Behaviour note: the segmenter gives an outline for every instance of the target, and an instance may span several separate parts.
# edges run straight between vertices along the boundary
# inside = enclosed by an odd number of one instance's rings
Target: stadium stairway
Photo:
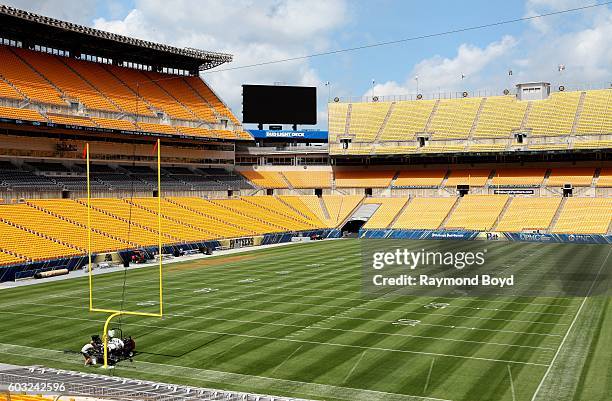
[[[117,81],[121,83],[124,89],[126,89],[133,95],[137,102],[135,103],[142,102],[143,108],[147,109],[154,114],[158,110],[165,113],[165,110],[160,110],[156,107],[147,99],[142,96],[122,79],[115,73],[104,65],[99,65],[104,70]]]
[[[173,204],[188,211],[202,216],[206,218],[221,224],[227,225],[229,227],[240,230],[245,231],[243,227],[223,219],[219,218],[213,214],[206,213],[199,209],[193,207],[189,204],[185,204],[173,198],[163,198],[167,202]],[[247,231],[247,233],[255,233],[253,232]]]
[[[130,221],[130,220],[102,207],[97,206],[95,203],[92,203],[91,209],[110,217],[115,220],[118,220],[130,225],[130,226],[134,226],[151,233],[156,236],[158,235],[158,231],[155,229],[146,225],[140,223],[135,220]],[[166,237],[166,241],[173,242],[181,242],[180,238],[175,237],[165,233],[163,233],[163,236]],[[87,207],[87,201],[82,199],[76,199],[75,201],[86,207]]]
[[[481,101],[475,117],[471,127],[469,131],[467,139],[470,141],[474,139],[474,134],[478,125],[479,121],[488,98],[487,97],[483,97]]]
[[[211,110],[216,119],[219,120],[223,117],[222,116],[216,108],[211,104],[209,100],[200,93],[190,84],[188,80],[185,80],[183,77],[182,81],[185,85],[194,95],[197,98],[202,102],[210,107]]]
[[[305,228],[317,228],[317,222],[320,226],[322,223],[317,220],[314,225],[305,217],[300,215],[296,216],[292,208],[277,198],[272,196],[258,197],[243,197],[242,200],[252,205],[263,209],[268,212],[277,214],[283,217],[301,225],[305,225]]]
[[[432,123],[436,115],[440,105],[440,99],[437,99],[435,103],[434,104],[433,108],[425,125],[424,132],[430,132],[431,130]]]
[[[243,205],[240,204],[245,202],[242,198],[225,202],[218,200],[213,200],[208,201],[213,204],[245,218],[247,223],[250,220],[254,221],[261,226],[267,226],[271,228],[270,232],[275,231],[281,231],[286,230],[286,227],[278,223],[278,219],[265,219],[258,215],[250,213],[245,213]],[[278,216],[275,212],[274,215]]]
[[[63,57],[58,57],[57,59],[64,64],[64,65],[84,82],[92,88],[101,96],[104,98],[118,110],[123,114],[117,117],[122,118],[127,112],[117,103],[103,92],[71,65],[65,61]]]
[[[323,200],[330,215],[331,221],[335,221],[334,227],[341,228],[350,220],[352,216],[359,208],[362,205],[365,198],[359,195],[346,196],[330,195],[323,195]]]
[[[513,198],[509,196],[503,208],[497,218],[493,226],[491,227],[490,231],[495,231],[501,221],[508,210],[513,200]]]
[[[568,199],[567,197],[563,197],[553,217],[547,230],[548,232],[552,232],[553,228],[557,223],[565,205]]]
[[[413,199],[412,197],[408,197],[406,201],[398,211],[391,221],[388,225],[388,228],[394,227],[394,226],[399,218],[404,212]]]
[[[388,110],[386,115],[373,141],[373,144],[378,144],[388,122],[392,114],[395,107],[395,102],[391,102],[391,103]]]
[[[77,221],[64,216],[51,210],[45,208],[31,201],[26,201],[25,204],[35,209],[55,217],[58,219],[68,222],[76,226],[77,226],[87,230],[88,226]],[[126,245],[126,248],[131,246],[136,247],[140,246],[138,244],[124,239],[107,232],[97,229],[99,228],[92,227],[92,232],[109,238],[123,243]]]
[[[20,55],[16,49],[10,47],[6,47],[12,54],[14,56],[29,68],[33,72],[43,79],[47,84],[58,92],[59,92],[61,98],[63,99],[65,96],[64,92],[46,77],[43,73],[39,71],[28,61]]]
[[[319,204],[325,218],[329,220],[330,218],[329,210],[327,208],[324,201],[323,200],[322,196],[320,197],[318,197]]]
[[[456,210],[460,203],[462,198],[461,197],[457,197],[453,205],[450,209],[447,214],[442,221],[439,227],[437,228],[441,229],[445,228],[448,221],[450,219],[454,212]]]
[[[153,85],[168,96],[168,97],[172,99],[177,103],[181,105],[186,111],[192,115],[194,120],[200,119],[198,115],[187,105],[181,101],[173,94],[169,91],[152,77],[147,72],[143,71],[142,74],[149,79],[151,83],[147,84]]]
[[[319,218],[310,209],[307,205],[302,202],[301,197],[297,196],[278,196],[277,199],[291,209],[296,213],[306,219],[313,222],[322,224]]]
[[[196,230],[202,233],[202,239],[211,239],[215,237],[214,233],[183,220],[177,218],[168,214],[168,208],[162,208],[162,212],[161,214],[162,218],[168,221],[173,222],[180,228],[181,226],[188,227],[194,230]],[[135,199],[124,199],[125,202],[136,207],[146,211],[154,215],[158,215],[157,204],[157,198],[151,198],[143,199],[141,203],[136,197]]]

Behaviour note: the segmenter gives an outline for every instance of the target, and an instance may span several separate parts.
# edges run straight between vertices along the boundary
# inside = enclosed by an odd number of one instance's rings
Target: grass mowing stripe
[[[475,358],[515,361],[511,369],[516,400],[528,399],[535,390],[580,303],[568,297],[523,297],[509,296],[434,298],[418,294],[389,299],[362,299],[360,276],[359,241],[343,240],[265,250],[256,257],[240,261],[218,255],[213,265],[208,258],[179,263],[167,268],[166,280],[167,320],[158,321],[142,318],[127,318],[123,329],[136,336],[141,354],[134,366],[150,366],[149,371],[118,367],[119,374],[151,379],[187,382],[264,393],[311,396],[332,401],[344,400],[409,399],[411,393],[423,395],[433,356],[436,360],[434,372],[446,372],[442,375],[430,374],[427,395],[456,401],[493,400],[511,401],[512,397],[507,364]],[[0,326],[4,342],[45,347],[79,349],[83,338],[100,330],[101,323],[80,306],[84,305],[86,280],[76,279],[0,291],[0,310],[35,315],[29,316],[4,314]],[[498,269],[505,274],[517,273],[526,280],[533,294],[537,294],[539,280],[569,259],[600,260],[603,255],[598,247],[530,244],[512,244],[508,246],[486,243]],[[128,306],[150,300],[153,284],[150,268],[128,271]],[[98,276],[96,295],[102,303],[112,304],[120,295],[121,272]],[[182,375],[190,366],[234,373],[208,375],[209,380]],[[312,383],[308,391],[288,387],[275,379]],[[398,318],[418,318],[422,323],[414,327],[392,326]],[[448,310],[427,311],[422,306],[435,301],[451,303]],[[78,361],[67,357],[61,361],[40,363],[80,369]],[[349,391],[318,386],[342,382],[348,375],[347,386],[358,389]],[[19,357],[0,352],[0,361],[20,361]],[[218,288],[214,293],[193,293],[205,287]],[[520,345],[513,347],[483,345],[479,342]],[[250,284],[239,284],[240,280],[250,277],[260,280]],[[229,380],[230,374],[243,374],[245,379]],[[267,380],[256,381],[255,376],[274,376]],[[485,243],[465,243],[471,249]],[[35,362],[34,356],[23,356],[22,360]],[[164,375],[178,370],[174,379]],[[465,358],[423,354],[459,355]],[[306,327],[312,327],[303,333],[294,333]],[[365,350],[367,355],[354,367]],[[414,354],[392,350],[420,352]]]
[[[549,366],[544,364],[519,361],[505,360],[501,360],[490,358],[473,357],[450,354],[445,354],[404,350],[376,347],[369,347],[356,345],[325,342],[300,340],[252,335],[245,334],[200,330],[172,327],[159,326],[150,324],[128,323],[124,323],[125,326],[136,326],[154,328],[161,330],[166,330],[210,334],[223,335],[270,340],[299,343],[351,348],[360,349],[413,354],[432,355],[443,357],[481,360],[485,361],[540,366]],[[16,312],[0,311],[0,314],[6,314],[26,316],[34,316],[44,318],[50,318],[104,323],[106,319],[90,319],[74,317],[37,314],[30,314],[22,312]]]
[[[579,307],[556,352],[552,360],[534,393],[530,400],[535,401],[537,398],[538,394],[541,389],[543,384],[549,375],[552,368],[570,333],[582,310],[596,283],[598,278],[610,255],[612,248],[610,248],[598,271],[596,276],[593,281],[586,295],[582,301]]]

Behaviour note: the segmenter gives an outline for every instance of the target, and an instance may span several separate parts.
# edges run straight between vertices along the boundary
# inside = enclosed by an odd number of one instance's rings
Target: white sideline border
[[[413,401],[417,399],[427,401],[453,401],[451,400],[438,398],[386,392],[377,390],[362,389],[350,387],[297,381],[295,380],[275,378],[265,376],[251,375],[230,372],[202,369],[191,367],[186,367],[168,364],[161,364],[152,362],[140,361],[134,362],[138,364],[152,365],[166,370],[169,368],[176,368],[199,372],[203,372],[214,373],[222,375],[229,375],[237,377],[255,378],[280,383],[286,383],[302,385],[309,385],[317,387],[342,390],[342,389],[362,392],[368,394],[388,395],[394,397],[398,397],[409,401]],[[20,356],[24,356],[24,354],[18,354],[2,350],[3,346],[19,348],[23,348],[35,351],[44,351],[50,353],[63,354],[62,351],[26,346],[0,343],[0,353],[9,355]],[[65,361],[53,358],[40,356],[36,356],[37,359],[58,362],[65,362]],[[177,377],[167,373],[157,372],[154,374],[169,377]],[[13,365],[3,365],[9,368],[13,368]],[[311,394],[319,397],[321,394]]]
[[[612,251],[611,247],[606,257],[602,263],[598,271],[596,276],[591,285],[587,293],[579,307],[569,327],[564,336],[545,373],[543,377],[539,383],[530,401],[535,401],[541,389],[544,382],[550,373],[559,355],[561,350],[574,326],[582,310],[594,287],[596,282]]]
[[[430,352],[416,351],[382,347],[371,347],[358,345],[348,344],[291,339],[287,337],[275,337],[246,334],[233,333],[218,331],[201,330],[161,326],[149,324],[133,323],[123,323],[127,325],[141,327],[147,327],[161,330],[222,335],[255,339],[270,340],[296,343],[328,346],[344,348],[348,348],[386,352],[394,352],[407,354],[437,356],[443,357],[482,361],[535,366],[547,367],[550,365],[541,363],[499,359],[493,358],[478,357]],[[90,319],[65,316],[59,316],[18,312],[0,311],[0,314],[7,314],[38,317],[52,317],[56,319],[85,321],[92,322],[104,322],[104,319]]]
[[[302,241],[293,242],[289,241],[280,243],[254,246],[215,251],[212,255],[197,254],[191,255],[186,255],[176,258],[162,260],[164,265],[179,263],[208,258],[215,258],[219,256],[255,251],[259,250],[291,245],[315,243],[320,243],[321,241]],[[71,271],[68,275],[47,278],[45,279],[30,279],[18,281],[8,281],[0,283],[0,290],[7,288],[12,288],[24,286],[41,284],[50,282],[68,280],[88,276],[88,272],[82,268],[80,269]],[[99,269],[93,269],[92,275],[100,275],[124,271],[125,268],[121,266]],[[137,264],[130,264],[129,270],[133,270],[158,266],[157,262]],[[323,241],[334,240],[341,240],[344,238],[330,238]]]

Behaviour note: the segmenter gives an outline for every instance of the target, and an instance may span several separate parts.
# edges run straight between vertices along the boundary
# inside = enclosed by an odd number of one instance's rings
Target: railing
[[[246,147],[246,148],[237,150],[237,153],[244,153],[256,155],[268,154],[277,153],[313,153],[328,152],[329,148],[328,144],[324,144],[320,146],[276,146],[254,147]]]
[[[508,89],[508,96],[516,96],[515,83],[511,83],[507,88],[490,88],[473,90],[471,89],[452,91],[439,91],[433,92],[429,91],[417,92],[399,95],[376,95],[375,91],[373,96],[351,96],[333,97],[329,99],[329,103],[339,102],[344,103],[375,102],[407,101],[423,99],[424,100],[453,99],[467,97],[478,97],[501,96],[505,95],[504,91]],[[612,89],[612,82],[588,83],[566,83],[559,81],[550,83],[550,87],[551,93],[560,91],[561,85],[564,91],[573,91],[603,89]]]

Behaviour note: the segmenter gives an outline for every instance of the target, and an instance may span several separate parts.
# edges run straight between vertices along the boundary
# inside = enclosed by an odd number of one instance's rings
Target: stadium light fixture
[[[375,79],[372,79],[371,82],[372,88],[371,95],[373,99],[374,97],[374,93]]]

